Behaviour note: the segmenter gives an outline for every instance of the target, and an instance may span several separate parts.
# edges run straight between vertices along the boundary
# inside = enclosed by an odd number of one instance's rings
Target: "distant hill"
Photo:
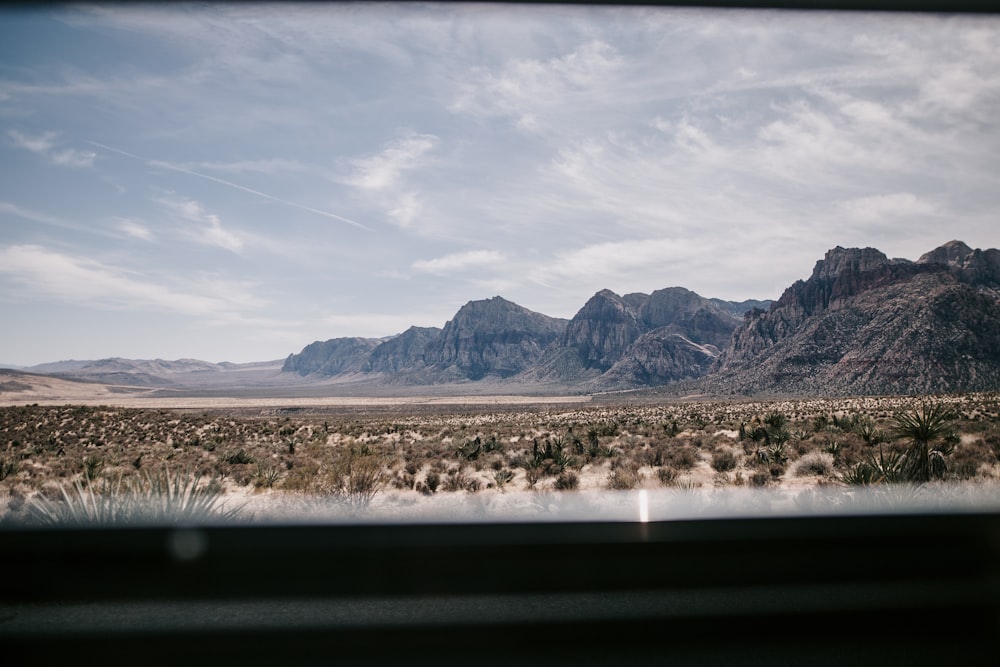
[[[71,380],[81,380],[106,384],[148,387],[200,386],[204,384],[236,384],[250,381],[255,382],[275,374],[280,370],[281,361],[272,361],[237,364],[227,362],[215,363],[192,359],[182,359],[170,361],[161,359],[147,360],[128,359],[116,357],[96,360],[69,360],[42,364],[21,369],[27,372],[54,376]]]

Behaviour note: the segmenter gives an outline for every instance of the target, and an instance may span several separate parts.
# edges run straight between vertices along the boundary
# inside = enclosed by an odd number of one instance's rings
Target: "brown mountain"
[[[997,300],[997,250],[977,251],[955,240],[922,256],[918,261],[892,260],[873,248],[833,248],[816,265],[810,277],[791,285],[767,311],[752,309],[719,358],[706,385],[717,390],[741,393],[900,394],[997,389],[1000,385],[1000,307]]]

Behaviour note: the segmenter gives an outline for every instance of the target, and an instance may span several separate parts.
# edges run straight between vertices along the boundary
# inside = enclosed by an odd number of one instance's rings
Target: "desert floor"
[[[0,386],[0,512],[7,517],[27,517],[39,500],[56,504],[84,496],[102,498],[124,487],[147,487],[162,476],[213,489],[222,507],[238,508],[243,516],[345,515],[402,516],[505,512],[518,508],[545,512],[557,505],[586,506],[589,501],[564,499],[626,491],[630,499],[621,501],[633,512],[638,491],[654,510],[663,497],[689,492],[765,490],[779,503],[798,496],[799,502],[880,485],[883,480],[862,475],[864,466],[896,465],[914,443],[898,430],[900,416],[934,408],[947,419],[933,446],[944,463],[920,493],[944,483],[996,497],[1000,473],[1000,398],[999,394],[727,401],[700,400],[664,401],[649,396],[631,402],[623,396],[522,397],[518,396],[275,399],[149,398],[134,390],[45,379]]]

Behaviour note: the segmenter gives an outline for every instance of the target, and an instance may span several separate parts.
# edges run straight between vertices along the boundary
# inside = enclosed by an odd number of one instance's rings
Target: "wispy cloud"
[[[367,312],[347,314],[332,314],[321,318],[314,326],[317,332],[323,332],[315,338],[320,339],[341,336],[355,336],[377,338],[401,333],[412,326],[430,326],[441,327],[454,311],[437,314],[423,312],[391,313]]]
[[[159,309],[186,315],[208,316],[232,308],[227,301],[192,290],[180,290],[146,279],[134,273],[87,258],[56,252],[37,245],[15,245],[0,248],[0,273],[6,274],[19,284],[24,293],[52,297],[64,302],[80,306],[120,308],[144,310]]]
[[[489,270],[493,270],[507,262],[504,253],[491,250],[472,250],[448,255],[428,260],[418,260],[411,265],[417,271],[436,274],[444,274],[474,268],[483,268]]]
[[[38,136],[29,136],[15,130],[12,130],[8,133],[16,146],[47,158],[55,165],[80,168],[88,168],[93,166],[96,154],[90,151],[82,151],[70,148],[63,148],[55,151],[57,134],[53,132],[46,132]]]
[[[425,163],[424,156],[433,149],[438,141],[437,136],[426,134],[411,134],[391,143],[379,152],[371,156],[354,160],[355,172],[344,180],[349,184],[365,190],[384,190],[395,185],[403,172],[420,167]]]
[[[841,205],[844,212],[850,217],[860,222],[873,223],[895,221],[911,221],[915,218],[936,215],[939,211],[934,204],[908,192],[886,194],[864,197],[848,200]]]
[[[121,218],[116,221],[116,227],[127,236],[148,242],[153,240],[154,236],[151,230],[146,226],[141,223],[131,219]]]
[[[7,132],[17,147],[42,155],[46,154],[51,150],[55,143],[56,134],[53,132],[46,132],[38,136],[32,137],[15,130]]]
[[[510,117],[520,130],[534,131],[551,124],[550,112],[556,109],[566,109],[585,103],[588,99],[613,94],[604,83],[623,62],[615,47],[601,40],[590,40],[568,53],[548,60],[511,58],[498,68],[476,67],[470,71],[450,109],[454,112],[484,117]]]
[[[219,171],[231,173],[256,173],[272,175],[294,173],[306,173],[317,168],[300,161],[278,158],[271,159],[248,160],[232,162],[212,162],[182,163],[173,165],[177,168],[189,170],[198,170]]]
[[[262,198],[315,214],[340,221],[361,229],[370,230],[365,225],[340,215],[306,206],[229,181],[198,172],[161,160],[148,160],[126,151],[93,141],[87,142],[102,149],[150,164],[148,165],[183,173],[239,190]]]
[[[9,202],[0,201],[0,215],[8,215],[17,217],[31,221],[59,227],[76,227],[73,224],[61,218],[18,206]]]
[[[245,245],[243,239],[236,233],[223,227],[221,220],[217,214],[207,212],[200,202],[191,199],[172,197],[161,197],[156,201],[182,218],[198,224],[191,232],[192,238],[203,244],[216,246],[235,253],[240,253]]]

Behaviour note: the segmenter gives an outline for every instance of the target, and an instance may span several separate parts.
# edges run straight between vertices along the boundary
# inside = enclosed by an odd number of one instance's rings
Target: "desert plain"
[[[5,520],[30,520],[41,502],[53,506],[159,478],[185,481],[218,499],[217,507],[248,518],[292,516],[306,508],[323,513],[396,517],[422,509],[440,514],[472,504],[501,510],[517,505],[537,506],[553,496],[585,496],[602,491],[697,492],[759,488],[793,498],[818,491],[845,496],[862,489],[887,488],[894,482],[913,481],[891,473],[914,447],[913,434],[901,428],[901,416],[933,413],[940,421],[928,449],[937,462],[933,476],[907,485],[915,495],[942,488],[972,488],[987,496],[1000,496],[1000,393],[923,396],[717,400],[702,397],[664,398],[652,393],[561,396],[460,396],[261,398],[151,396],[143,390],[66,381],[42,376],[19,376],[0,385],[0,511]]]

